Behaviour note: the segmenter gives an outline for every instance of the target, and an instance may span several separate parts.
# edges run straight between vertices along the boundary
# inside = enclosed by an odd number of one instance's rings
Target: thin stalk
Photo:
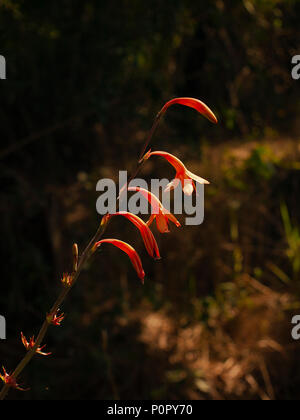
[[[90,241],[79,259],[76,271],[72,275],[72,284],[68,287],[64,287],[51,309],[49,313],[55,315],[78,279],[86,262],[92,254],[92,249],[95,243],[101,239],[109,223],[109,220],[106,224],[101,224],[96,233]],[[50,325],[46,318],[39,332],[33,348],[29,350],[17,366],[11,376],[15,381],[35,355],[46,335]],[[155,132],[160,120],[162,114],[160,112],[156,117],[143,147],[140,159],[141,160]],[[0,400],[4,400],[12,386],[5,384],[0,393]],[[145,162],[139,162],[136,170],[130,178],[129,182],[137,176]],[[124,190],[122,190],[118,199],[118,203],[121,196]]]
[[[73,275],[73,279],[72,283],[70,287],[64,287],[50,311],[49,314],[56,314],[59,308],[65,300],[71,290],[79,277],[84,266],[91,254],[92,248],[95,242],[101,238],[105,230],[105,226],[100,226],[96,233],[85,249],[79,260],[78,267],[77,271]],[[50,325],[47,320],[45,320],[39,332],[33,348],[29,350],[25,356],[18,365],[12,374],[11,377],[17,380],[18,377],[31,360],[35,355],[38,348],[41,344],[47,332]],[[6,396],[10,388],[6,383],[0,393],[0,400],[3,400]]]
[[[160,122],[160,120],[163,114],[161,110],[156,116],[151,129],[144,144],[139,160],[141,160],[145,153],[147,149],[158,126]]]

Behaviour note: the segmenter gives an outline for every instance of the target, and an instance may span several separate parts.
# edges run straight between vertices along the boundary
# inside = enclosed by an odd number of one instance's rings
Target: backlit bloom
[[[12,388],[22,391],[27,391],[27,390],[20,387],[16,380],[12,375],[7,373],[4,367],[2,367],[3,371],[3,372],[2,376],[0,373],[0,378],[4,383],[6,385]]]
[[[23,344],[27,351],[31,350],[33,349],[35,345],[34,336],[30,338],[30,339],[29,343],[26,338],[22,332],[21,333],[21,339]],[[45,353],[41,351],[47,346],[45,345],[41,347],[39,347],[36,349],[36,353],[44,356],[48,356],[52,354],[53,353]]]
[[[188,196],[192,195],[194,190],[196,191],[195,181],[201,184],[208,184],[210,182],[194,174],[187,169],[183,163],[178,158],[171,154],[166,152],[160,151],[151,152],[151,150],[147,153],[146,153],[142,160],[148,160],[152,156],[160,156],[164,158],[173,166],[176,171],[176,175],[174,180],[166,186],[165,192],[172,190],[178,186],[181,183],[183,191]]]
[[[143,156],[149,145],[153,135],[157,128],[161,119],[168,109],[172,106],[177,104],[189,107],[194,109],[204,116],[213,123],[217,125],[218,121],[217,118],[210,108],[204,103],[198,99],[186,97],[182,97],[180,98],[176,98],[171,100],[166,103],[156,117],[152,127],[150,131],[143,149],[141,154],[141,158]]]
[[[99,248],[103,243],[107,243],[111,244],[120,249],[128,255],[131,261],[133,266],[137,272],[138,276],[144,285],[144,283],[145,273],[143,269],[141,260],[139,256],[133,247],[126,243],[122,241],[115,239],[105,239],[95,243],[94,248],[95,249]]]
[[[110,214],[109,217],[116,216],[122,216],[126,218],[138,228],[140,232],[146,248],[149,255],[153,258],[157,260],[161,258],[159,250],[158,245],[152,232],[146,223],[140,218],[138,216],[128,212],[123,211],[125,212],[119,212],[114,214]]]
[[[166,209],[163,206],[159,199],[153,194],[149,191],[145,189],[138,187],[131,187],[127,190],[141,193],[148,201],[152,208],[152,213],[147,225],[150,226],[155,219],[159,232],[164,233],[169,233],[169,221],[173,222],[177,227],[181,226],[180,222]]]
[[[170,106],[177,104],[186,106],[194,109],[204,116],[213,123],[217,125],[218,121],[215,115],[212,111],[206,104],[199,100],[194,98],[184,97],[180,98],[176,98],[166,103],[162,109],[159,114],[161,115],[165,113]]]

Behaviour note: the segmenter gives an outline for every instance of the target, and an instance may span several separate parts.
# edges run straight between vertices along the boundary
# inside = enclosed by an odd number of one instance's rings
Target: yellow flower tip
[[[151,149],[140,159],[139,164],[141,164],[145,161],[149,159],[151,155]]]
[[[113,215],[107,214],[106,215],[102,217],[101,224],[100,226],[103,227],[108,223],[112,216]]]
[[[102,244],[95,243],[92,248],[91,251],[91,253],[95,253],[100,246]]]

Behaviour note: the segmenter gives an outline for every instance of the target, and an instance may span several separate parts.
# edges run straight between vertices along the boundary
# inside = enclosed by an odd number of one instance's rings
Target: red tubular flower
[[[142,151],[140,159],[141,159],[148,147],[152,138],[152,137],[156,130],[162,117],[168,109],[170,107],[177,104],[189,107],[197,110],[200,114],[204,116],[213,123],[217,125],[218,121],[215,115],[211,110],[206,104],[199,100],[194,98],[183,97],[181,98],[176,98],[166,103],[161,110],[157,115],[148,136],[145,144]]]
[[[169,221],[173,222],[177,227],[181,226],[180,222],[166,209],[163,206],[159,199],[153,194],[147,190],[139,187],[132,187],[127,189],[130,191],[139,192],[148,200],[151,205],[152,209],[152,214],[147,224],[149,227],[156,218],[157,227],[160,233],[169,233]]]
[[[34,348],[35,345],[34,336],[30,338],[30,339],[29,343],[26,338],[22,332],[21,333],[21,339],[24,346],[27,351],[28,351]],[[37,348],[36,353],[44,356],[48,356],[52,354],[53,353],[45,353],[41,351],[47,346],[45,345],[41,347],[39,347]]]
[[[29,389],[24,389],[19,386],[19,384],[17,384],[16,380],[12,375],[7,373],[4,367],[2,367],[3,371],[3,375],[0,374],[0,379],[8,386],[15,389],[22,391],[26,391]]]
[[[213,123],[217,125],[218,121],[215,115],[211,110],[206,104],[199,100],[194,98],[183,97],[181,98],[176,98],[166,103],[160,112],[159,115],[163,115],[167,110],[170,106],[177,104],[186,106],[194,109],[204,116]]]
[[[131,260],[132,264],[136,271],[138,275],[138,276],[144,285],[144,283],[145,273],[143,269],[141,260],[135,249],[128,244],[122,241],[115,239],[105,239],[98,242],[94,245],[94,249],[96,249],[100,247],[103,243],[108,243],[113,245],[117,247],[127,254]]]
[[[127,212],[117,212],[119,213],[111,214],[110,217],[115,216],[122,216],[126,218],[138,228],[140,232],[146,248],[149,255],[153,258],[157,260],[161,258],[159,250],[158,245],[153,234],[148,226],[142,219],[135,215],[131,213]]]
[[[169,184],[165,190],[165,192],[169,191],[177,187],[181,181],[183,192],[187,195],[192,195],[194,190],[196,191],[196,187],[194,181],[195,181],[201,184],[208,184],[210,182],[194,174],[187,169],[183,163],[178,158],[171,154],[166,152],[161,151],[151,152],[151,150],[147,153],[146,153],[142,160],[148,160],[152,156],[159,156],[163,157],[174,167],[176,171],[176,175],[174,180]]]

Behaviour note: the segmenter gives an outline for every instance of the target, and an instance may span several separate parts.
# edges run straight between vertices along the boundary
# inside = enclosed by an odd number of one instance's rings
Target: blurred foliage
[[[216,128],[192,111],[183,108],[170,110],[156,134],[153,145],[180,155],[213,183],[206,190],[206,219],[203,225],[158,238],[163,260],[156,264],[148,260],[134,228],[119,220],[112,225],[110,234],[132,243],[141,253],[147,274],[145,287],[141,288],[127,259],[114,249],[105,249],[95,257],[64,306],[66,317],[63,328],[50,330],[47,343],[55,357],[35,360],[22,375],[22,382],[31,387],[30,393],[9,395],[11,399],[194,398],[299,399],[300,375],[297,348],[290,340],[290,318],[299,308],[299,170],[300,155],[297,143],[300,105],[299,84],[291,78],[291,57],[298,53],[300,2],[295,0],[245,0],[193,2],[186,0],[153,0],[150,7],[137,0],[121,0],[117,2],[67,0],[44,2],[33,0],[0,0],[0,54],[6,57],[8,79],[0,83],[0,119],[1,135],[0,162],[1,276],[0,313],[7,317],[8,340],[1,344],[0,362],[10,371],[19,360],[23,350],[19,338],[20,330],[28,337],[37,331],[58,290],[60,275],[71,266],[71,244],[76,241],[82,250],[99,223],[95,208],[96,198],[95,185],[99,178],[116,178],[119,169],[132,168],[154,116],[165,102],[175,96],[192,96],[204,100],[218,115],[221,123]],[[162,173],[157,165],[152,174]]]
[[[300,269],[300,232],[298,226],[293,226],[289,215],[289,211],[285,203],[281,203],[281,213],[284,225],[287,243],[288,244],[287,255],[291,262],[293,269],[294,279],[298,280]]]

